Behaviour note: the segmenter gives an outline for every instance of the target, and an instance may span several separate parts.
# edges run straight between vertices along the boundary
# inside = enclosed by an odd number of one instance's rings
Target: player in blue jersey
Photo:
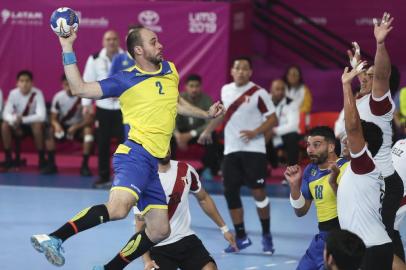
[[[63,265],[65,260],[61,253],[61,246],[64,241],[78,233],[106,222],[125,218],[135,204],[142,211],[146,222],[146,228],[133,236],[125,246],[110,262],[103,266],[96,266],[94,270],[111,270],[123,269],[131,262],[168,236],[170,231],[166,198],[158,176],[158,160],[165,157],[169,148],[169,144],[175,125],[175,120],[177,113],[195,117],[210,118],[217,117],[223,113],[224,108],[218,101],[207,112],[192,106],[180,98],[178,91],[179,76],[173,63],[163,60],[162,52],[163,47],[155,33],[143,27],[138,27],[129,34],[127,40],[127,50],[136,61],[136,65],[101,81],[85,83],[82,79],[77,64],[76,56],[73,51],[73,44],[77,36],[73,29],[69,38],[60,38],[65,73],[73,94],[81,97],[97,99],[111,97],[119,97],[123,115],[129,124],[130,129],[127,141],[119,145],[114,155],[113,162],[115,173],[115,178],[107,203],[93,206],[83,210],[57,230],[50,234],[35,235],[31,237],[31,242],[36,250],[44,253],[47,259],[53,264],[59,266]]]
[[[347,160],[337,157],[335,150],[335,136],[333,130],[325,126],[313,128],[309,133],[307,141],[307,153],[312,163],[307,166],[304,171],[303,176],[299,165],[289,166],[285,172],[285,176],[289,183],[291,190],[290,200],[296,215],[299,217],[306,215],[313,200],[316,207],[319,231],[315,236],[305,254],[300,261],[297,269],[302,270],[320,270],[324,269],[323,253],[325,242],[328,232],[340,228],[338,219],[336,194],[337,186],[341,176],[348,164]]]

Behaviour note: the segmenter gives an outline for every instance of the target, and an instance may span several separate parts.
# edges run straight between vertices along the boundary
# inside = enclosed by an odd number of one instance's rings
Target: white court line
[[[298,262],[295,260],[288,260],[290,261],[286,261],[283,263],[288,264],[293,264]]]
[[[266,264],[263,266],[268,267],[273,267],[278,265],[273,263],[272,263],[270,264]]]
[[[246,267],[245,270],[254,270],[259,268],[255,266],[254,266],[250,267]]]

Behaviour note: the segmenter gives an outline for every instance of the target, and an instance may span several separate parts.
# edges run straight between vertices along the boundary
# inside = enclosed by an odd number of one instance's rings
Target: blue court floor
[[[32,234],[49,233],[61,225],[85,207],[106,201],[109,192],[86,189],[10,186],[0,186],[0,241],[1,245],[0,260],[0,270],[37,270],[58,269],[48,263],[42,254],[37,253],[30,245],[29,238]],[[276,269],[287,270],[295,269],[298,261],[305,250],[317,228],[314,207],[304,218],[297,218],[292,211],[288,199],[282,198],[271,199],[272,207],[272,228],[276,253],[272,256],[262,254],[260,240],[260,226],[257,216],[254,202],[250,197],[244,197],[246,227],[254,245],[237,254],[223,254],[222,249],[227,245],[220,232],[199,207],[195,199],[191,197],[192,228],[201,239],[216,261],[219,269],[234,270]],[[61,269],[77,270],[86,269],[92,269],[93,265],[106,263],[121,249],[134,232],[133,218],[131,213],[126,220],[108,223],[80,234],[70,239],[64,244],[66,263]],[[213,195],[214,199],[227,224],[231,226],[224,198],[219,195]],[[138,259],[125,269],[143,269],[142,262]],[[402,229],[403,239],[406,239],[406,225]]]

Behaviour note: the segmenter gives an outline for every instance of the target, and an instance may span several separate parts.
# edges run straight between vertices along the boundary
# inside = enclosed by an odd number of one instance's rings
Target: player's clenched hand
[[[255,131],[247,130],[243,130],[241,131],[240,132],[240,138],[242,138],[245,143],[247,143],[252,139],[257,136],[257,133]]]
[[[388,34],[393,28],[391,25],[394,19],[395,18],[391,17],[389,13],[385,12],[383,15],[382,19],[379,23],[378,19],[374,18],[373,20],[374,26],[374,33],[377,43],[380,44],[384,42]]]
[[[61,45],[64,52],[72,52],[73,50],[73,44],[77,36],[76,32],[75,32],[73,27],[72,26],[70,30],[70,34],[69,36],[65,38],[66,37],[59,37],[59,40]]]
[[[144,262],[144,270],[148,270],[159,269],[159,267],[154,260],[149,260],[151,261]]]
[[[224,114],[225,110],[224,105],[219,102],[221,101],[216,101],[209,109],[208,114],[208,118],[215,118]]]
[[[346,67],[342,75],[342,84],[351,84],[352,80],[357,76],[363,72],[364,72],[364,67],[365,67],[367,63],[366,61],[358,62],[355,68],[353,68],[350,72],[348,67]]]
[[[213,142],[211,133],[209,132],[203,131],[199,137],[197,141],[198,143],[203,145],[210,144]]]
[[[292,166],[288,166],[285,171],[284,174],[284,175],[290,186],[299,187],[301,183],[301,179],[302,173],[301,167],[298,165],[294,165]]]
[[[224,235],[224,237],[229,243],[236,251],[240,251],[239,250],[236,243],[235,238],[233,234],[229,232],[225,232]]]

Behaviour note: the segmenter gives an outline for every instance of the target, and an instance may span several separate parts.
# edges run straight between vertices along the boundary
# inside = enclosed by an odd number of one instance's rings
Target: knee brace
[[[259,201],[255,200],[255,205],[256,203],[257,208],[266,208],[269,204],[269,199],[267,196],[263,201]]]
[[[84,137],[84,143],[89,143],[94,141],[94,138],[92,134],[86,134]]]
[[[242,208],[242,204],[240,195],[240,191],[239,188],[227,188],[225,187],[224,193],[228,207],[229,209],[233,209]]]

